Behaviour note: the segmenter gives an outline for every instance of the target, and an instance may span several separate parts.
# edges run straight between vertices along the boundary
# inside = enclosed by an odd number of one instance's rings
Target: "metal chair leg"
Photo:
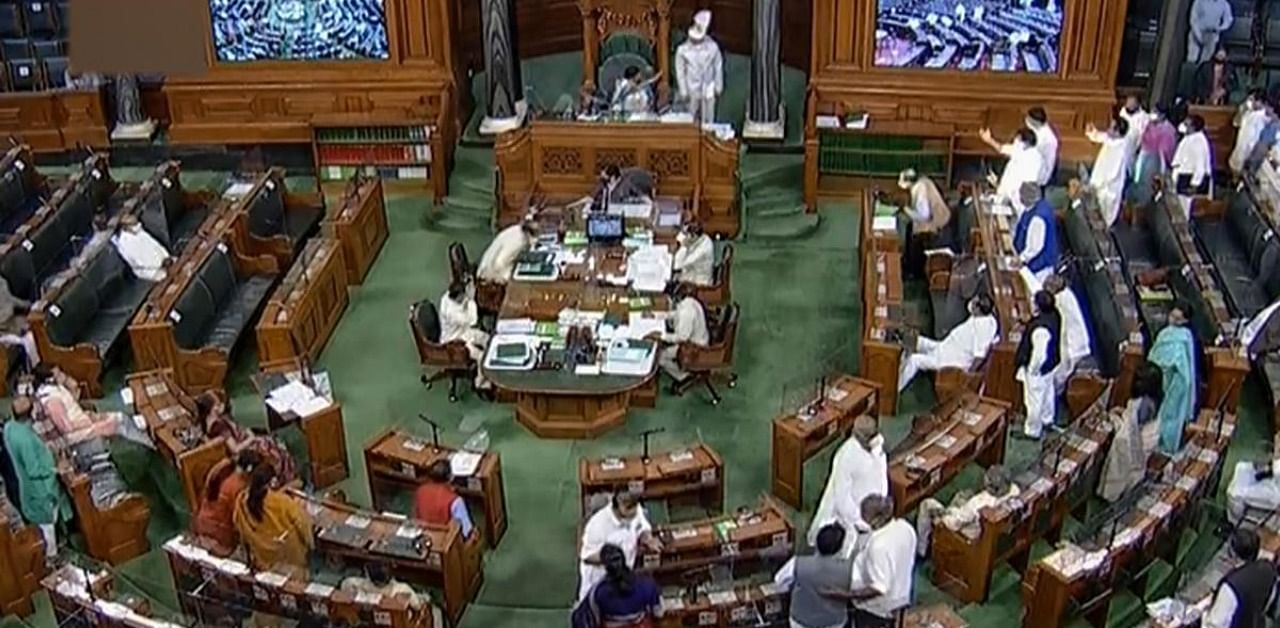
[[[450,375],[449,379],[450,383],[449,392],[449,401],[453,403],[458,401],[458,397],[456,391],[458,378],[457,375]]]
[[[714,406],[718,406],[721,401],[721,398],[714,386],[710,377],[703,379],[703,382],[712,399],[711,403]]]

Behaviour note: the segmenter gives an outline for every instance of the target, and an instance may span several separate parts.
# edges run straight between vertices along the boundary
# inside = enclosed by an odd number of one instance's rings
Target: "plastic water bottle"
[[[476,453],[483,453],[487,451],[490,441],[487,430],[480,429],[468,438],[463,447],[464,450]]]

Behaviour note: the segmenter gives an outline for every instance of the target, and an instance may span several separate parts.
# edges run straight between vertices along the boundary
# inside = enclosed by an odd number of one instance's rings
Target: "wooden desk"
[[[147,431],[156,445],[157,450],[176,467],[191,514],[196,513],[202,501],[202,496],[208,474],[217,464],[231,455],[224,438],[208,439],[198,417],[194,400],[175,383],[170,370],[153,370],[130,375],[126,381],[134,412],[145,420]]]
[[[113,576],[105,570],[92,573],[68,563],[42,580],[41,585],[49,596],[54,616],[60,626],[90,626],[132,628],[145,626],[149,628],[181,628],[189,624],[189,620],[180,617],[166,618],[151,607],[149,600],[141,598],[129,598],[121,596],[115,591]]]
[[[1113,433],[1112,424],[1100,403],[1081,416],[1055,446],[1047,447],[1031,468],[1014,478],[1021,489],[1018,497],[980,512],[978,538],[971,538],[938,522],[934,527],[930,558],[933,567],[931,578],[935,584],[964,603],[984,603],[990,590],[991,574],[1000,563],[1009,562],[1020,572],[1025,572],[1031,547],[1040,537],[1055,540],[1067,515],[1085,506],[1094,491]]]
[[[830,377],[831,382],[823,392],[817,394],[794,413],[775,418],[772,425],[771,468],[771,493],[798,510],[803,504],[804,464],[826,446],[847,436],[857,416],[874,413],[879,385],[868,380],[841,374]]]
[[[39,584],[45,573],[45,552],[42,534],[36,526],[24,525],[16,508],[0,510],[0,616],[28,616],[35,610],[31,597],[39,588]],[[8,497],[0,494],[0,499],[8,504]],[[4,514],[9,510],[14,516],[13,520]]]
[[[344,421],[341,403],[330,395],[328,406],[304,417],[291,413],[280,415],[265,402],[271,391],[287,382],[302,379],[303,367],[300,357],[292,360],[263,366],[261,371],[251,379],[263,399],[269,427],[275,431],[295,422],[303,434],[307,445],[311,482],[315,487],[324,488],[346,479],[350,475],[346,446]]]
[[[789,616],[790,593],[774,586],[771,579],[762,583],[749,580],[737,581],[725,591],[710,593],[699,591],[694,598],[687,597],[687,591],[683,590],[664,592],[661,601],[662,615],[657,621],[658,628],[679,628],[685,626],[707,626],[719,628],[754,625],[773,626],[786,626]]]
[[[589,123],[537,120],[521,128],[501,135],[495,143],[495,160],[500,175],[498,187],[498,223],[500,227],[512,224],[523,216],[527,199],[536,190],[555,196],[579,195],[593,186],[606,166],[635,167],[654,173],[658,194],[693,200],[693,216],[700,219],[708,232],[734,238],[739,230],[738,181],[739,143],[735,140],[723,142],[693,124],[629,123]]]
[[[677,500],[691,498],[708,511],[719,512],[723,509],[724,465],[720,455],[705,443],[652,455],[648,461],[640,454],[623,457],[610,457],[599,459],[580,459],[578,467],[580,498],[584,516],[590,512],[588,503],[592,495],[628,491],[639,495],[642,500]]]
[[[346,270],[347,285],[358,285],[362,283],[385,243],[389,233],[382,182],[381,178],[360,177],[349,184],[336,210],[330,213],[321,226],[324,234],[341,242]]]
[[[266,572],[252,573],[246,562],[236,558],[223,559],[212,556],[189,537],[181,534],[164,545],[181,608],[190,616],[197,618],[235,616],[242,618],[247,610],[299,620],[308,619],[349,626],[382,626],[394,628],[433,628],[430,606],[416,609],[410,607],[407,596],[381,597],[356,596],[329,585],[313,581],[303,576]]]
[[[1004,457],[1009,403],[967,392],[944,403],[932,414],[934,429],[930,434],[908,439],[899,445],[889,461],[889,481],[896,514],[900,516],[911,511],[923,499],[931,495],[954,477],[969,463],[975,461],[984,466],[1001,463]]]
[[[452,625],[456,624],[466,606],[475,596],[482,582],[481,559],[482,543],[478,537],[464,539],[457,523],[452,521],[446,526],[438,526],[387,514],[381,514],[332,501],[316,498],[292,489],[293,496],[303,501],[312,518],[315,530],[316,550],[336,560],[355,566],[362,566],[372,561],[386,563],[394,575],[410,582],[440,588],[443,592],[443,608]],[[397,533],[404,529],[419,534],[423,545],[419,550]]]
[[[656,553],[642,548],[638,561],[639,569],[649,573],[661,584],[681,584],[681,575],[690,570],[715,564],[731,564],[736,570],[767,557],[775,557],[784,560],[793,554],[794,529],[781,507],[773,498],[765,496],[756,507],[737,512],[684,523],[654,526],[653,533],[663,544],[661,551]]]
[[[977,222],[974,250],[985,262],[1000,330],[1000,339],[988,352],[986,377],[983,394],[1008,403],[1016,408],[1021,406],[1021,385],[1016,381],[1015,354],[1023,332],[1024,324],[1032,318],[1031,302],[1024,282],[1019,275],[1022,264],[1013,244],[1013,217],[1009,215],[998,215],[990,199],[983,195],[974,195],[974,212]]]
[[[386,502],[385,495],[396,490],[413,491],[420,486],[428,468],[439,459],[448,460],[457,449],[446,447],[434,448],[430,442],[395,428],[388,428],[373,438],[364,448],[364,457],[372,501],[375,509],[383,510]],[[489,545],[495,548],[504,534],[508,525],[504,483],[500,456],[494,451],[485,451],[475,475],[468,477],[459,477],[454,480],[455,491],[465,500],[471,512],[480,511],[482,518],[479,527]]]
[[[862,257],[862,293],[863,339],[861,353],[861,375],[879,386],[878,415],[891,415],[897,411],[898,390],[897,386],[903,357],[903,344],[891,338],[891,332],[904,330],[902,261],[897,239],[897,230],[887,233],[873,230],[872,214],[877,202],[873,191],[864,191],[864,209],[862,216],[863,233],[868,234]]]
[[[266,367],[304,357],[311,361],[317,360],[349,304],[343,246],[339,241],[323,237],[310,239],[282,281],[275,287],[258,321],[256,328],[259,363]]]
[[[624,424],[629,406],[652,407],[657,401],[658,361],[656,357],[648,374],[643,376],[617,375],[578,376],[568,369],[499,370],[479,367],[498,390],[501,399],[515,399],[515,419],[536,435],[545,438],[591,438]],[[558,280],[541,282],[513,281],[507,284],[498,319],[531,318],[537,321],[556,321],[561,310],[569,306],[584,311],[601,311],[625,321],[631,311],[631,293],[626,286],[603,285],[582,279],[591,273],[589,262],[565,266]],[[595,259],[595,277],[621,273],[626,257],[622,247],[596,247],[588,249],[588,259]],[[666,311],[670,306],[667,296],[659,294],[644,294],[651,302],[643,311]]]
[[[1150,503],[1137,505],[1119,520],[1115,536],[1111,536],[1111,525],[1106,525],[1093,543],[1103,552],[1100,564],[1090,569],[1077,569],[1083,549],[1072,544],[1049,555],[1028,569],[1023,578],[1024,626],[1039,628],[1057,628],[1069,623],[1068,610],[1073,601],[1092,601],[1083,611],[1093,623],[1099,621],[1107,614],[1113,586],[1123,579],[1127,570],[1137,571],[1157,558],[1176,549],[1176,540],[1195,513],[1200,499],[1216,488],[1225,456],[1225,440],[1215,440],[1207,447],[1200,441],[1189,443],[1165,471],[1174,481],[1166,485],[1150,481],[1135,489]]]

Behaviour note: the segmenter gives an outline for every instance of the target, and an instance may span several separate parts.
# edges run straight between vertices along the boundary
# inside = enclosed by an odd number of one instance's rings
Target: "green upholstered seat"
[[[105,357],[124,333],[132,316],[144,300],[153,284],[135,276],[113,246],[108,245],[101,248],[82,274],[71,281],[52,302],[56,309],[50,307],[47,327],[50,339],[56,346],[71,346],[82,343],[92,344],[101,357]]]
[[[274,277],[267,275],[238,276],[229,254],[220,248],[213,251],[190,281],[173,309],[176,314],[169,315],[174,322],[174,338],[179,347],[186,350],[198,350],[204,347],[214,347],[227,352],[231,351],[268,296]]]
[[[600,43],[596,78],[598,91],[603,99],[610,99],[617,80],[623,77],[626,69],[632,66],[639,67],[643,76],[652,76],[656,62],[654,48],[651,42],[637,33],[625,31],[618,31],[611,34]]]

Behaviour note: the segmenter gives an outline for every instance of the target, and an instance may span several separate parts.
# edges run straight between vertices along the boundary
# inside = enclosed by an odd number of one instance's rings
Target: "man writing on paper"
[[[699,286],[711,286],[713,282],[715,249],[713,240],[703,232],[702,224],[697,221],[691,221],[677,236],[678,247],[675,253],[672,268],[678,281]]]
[[[993,304],[991,298],[985,294],[980,294],[969,302],[969,318],[953,329],[939,342],[923,336],[918,337],[915,351],[908,354],[902,363],[898,381],[899,393],[906,388],[919,371],[935,371],[950,367],[968,370],[985,358],[990,348],[997,340],[998,322],[993,313]]]
[[[989,129],[979,131],[982,141],[1009,158],[1004,170],[998,179],[992,174],[988,175],[989,182],[995,186],[998,199],[1016,206],[1020,197],[1020,191],[1024,183],[1032,183],[1038,188],[1043,159],[1040,153],[1036,149],[1036,135],[1032,130],[1025,128],[1019,129],[1010,143],[1002,144],[995,141]]]
[[[517,224],[512,225],[500,231],[483,254],[479,262],[476,275],[481,280],[504,285],[511,279],[519,256],[531,248],[537,235],[537,228],[535,223],[528,219]]]
[[[827,483],[809,529],[809,542],[813,543],[819,530],[828,523],[839,523],[849,534],[841,555],[846,558],[851,556],[858,544],[859,537],[869,530],[863,521],[861,507],[864,498],[873,495],[888,495],[888,466],[883,437],[880,433],[876,419],[865,415],[856,417],[851,435],[835,453]]]
[[[1159,333],[1148,354],[1148,361],[1161,368],[1163,376],[1162,388],[1163,396],[1158,413],[1160,424],[1159,451],[1172,457],[1180,450],[1184,424],[1192,419],[1195,411],[1195,389],[1197,385],[1196,360],[1196,349],[1194,337],[1188,326],[1187,314],[1189,307],[1182,303],[1175,303],[1168,315],[1168,323]]]
[[[694,288],[688,284],[676,284],[672,292],[675,306],[668,320],[670,331],[662,334],[652,333],[648,339],[659,341],[663,346],[659,355],[659,365],[673,380],[671,387],[672,393],[681,394],[689,376],[680,366],[677,360],[680,346],[686,342],[703,347],[709,345],[709,333],[707,328],[705,310],[694,294]]]

